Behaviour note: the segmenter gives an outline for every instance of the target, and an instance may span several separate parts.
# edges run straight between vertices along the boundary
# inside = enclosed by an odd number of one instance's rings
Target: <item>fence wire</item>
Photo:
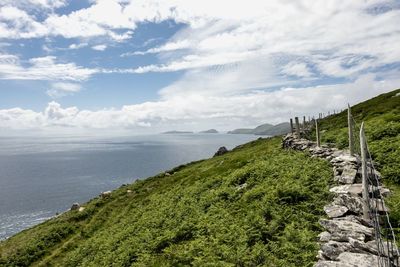
[[[365,144],[366,152],[367,181],[369,194],[365,196],[368,206],[370,223],[374,230],[376,249],[375,253],[378,255],[378,267],[400,267],[400,255],[393,228],[390,222],[389,216],[382,192],[381,177],[379,173],[376,169],[364,134],[363,136]],[[353,116],[350,114],[350,127],[352,127],[351,136],[349,136],[352,140],[355,155],[361,155],[361,140],[360,136],[361,130]],[[311,120],[306,125],[302,125],[301,137],[311,140],[312,136],[311,130],[315,128],[315,120]]]
[[[378,267],[395,267],[400,266],[399,261],[399,252],[393,228],[390,222],[388,212],[381,190],[382,189],[380,181],[381,178],[379,173],[375,168],[371,154],[364,134],[366,152],[367,181],[369,194],[366,198],[368,204],[369,216],[372,225],[374,229],[378,256]],[[356,154],[361,155],[361,141],[360,136],[361,132],[353,116],[350,115],[351,123],[350,124],[353,129],[353,136],[348,138],[353,138],[354,150]]]

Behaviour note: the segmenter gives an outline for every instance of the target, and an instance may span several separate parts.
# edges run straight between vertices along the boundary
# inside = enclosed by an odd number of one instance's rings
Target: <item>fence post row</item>
[[[293,120],[294,119],[290,118],[290,123],[291,133],[293,134],[294,133]]]
[[[320,145],[320,133],[318,124],[318,120],[319,119],[315,120],[316,134],[317,143],[317,147],[320,147],[321,143]]]
[[[362,170],[362,177],[363,201],[363,219],[368,221],[370,219],[369,214],[369,195],[367,171],[367,152],[365,136],[364,127],[364,122],[362,122],[360,130],[360,146],[361,150]]]
[[[295,117],[296,130],[297,138],[300,138],[300,131],[299,118],[297,117]]]
[[[350,155],[353,156],[354,154],[354,142],[353,127],[352,123],[353,125],[351,114],[351,108],[349,104],[348,105],[348,125],[349,143],[349,147]]]

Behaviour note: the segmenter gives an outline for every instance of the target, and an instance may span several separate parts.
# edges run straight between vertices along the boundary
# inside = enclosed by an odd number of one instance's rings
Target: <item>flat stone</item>
[[[318,235],[320,243],[321,242],[328,242],[331,238],[331,234],[329,232],[325,231],[322,232]]]
[[[370,205],[371,209],[375,210],[379,212],[389,212],[389,208],[385,205],[382,199],[371,198],[370,201]]]
[[[342,262],[334,261],[329,261],[321,260],[323,261],[319,261],[313,266],[316,267],[355,267],[354,265],[350,265]]]
[[[335,157],[330,161],[332,162],[330,163],[341,162],[350,162],[357,163],[357,158],[353,156],[351,156],[348,154],[341,154],[337,156],[334,155],[336,154],[335,153],[333,154]]]
[[[347,207],[351,212],[358,214],[362,213],[363,207],[363,202],[361,198],[361,197],[350,195],[344,194],[340,194],[334,199],[333,204],[334,204]]]
[[[339,262],[346,264],[348,264],[355,267],[357,266],[362,267],[377,267],[379,263],[378,262],[378,256],[373,255],[369,254],[355,253],[347,252],[343,252],[338,256]]]
[[[343,216],[349,209],[347,207],[339,205],[331,204],[330,204],[324,207],[324,209],[325,213],[327,214],[329,218],[334,218]]]
[[[360,195],[362,194],[362,184],[345,184],[347,185],[342,185],[333,187],[329,190],[331,193],[340,194]]]
[[[353,166],[347,165],[343,168],[343,171],[339,179],[337,180],[341,183],[346,184],[352,184],[356,181],[355,180],[357,173],[357,169],[353,168]]]
[[[328,232],[332,234],[332,236],[335,234],[348,234],[350,235],[354,233],[362,234],[367,236],[372,237],[374,232],[373,229],[360,224],[355,222],[343,220],[334,220],[322,219],[321,218],[320,223]]]
[[[350,243],[344,242],[330,241],[324,244],[323,244],[321,248],[323,256],[327,258],[327,259],[336,260],[340,254],[352,248],[352,246]]]
[[[334,241],[344,242],[348,242],[350,239],[350,238],[361,241],[365,241],[365,237],[366,238],[364,234],[353,232],[333,232],[335,233],[331,233],[331,237],[330,239]]]

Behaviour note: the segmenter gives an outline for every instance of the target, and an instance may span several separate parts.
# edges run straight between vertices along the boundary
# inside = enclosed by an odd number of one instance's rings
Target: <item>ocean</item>
[[[105,191],[112,190],[122,185],[151,176],[181,164],[211,157],[220,146],[225,146],[229,149],[257,138],[251,135],[215,134],[160,134],[156,135],[104,137],[0,137],[0,239],[4,239],[20,231],[30,227],[69,209],[74,202],[83,203]]]

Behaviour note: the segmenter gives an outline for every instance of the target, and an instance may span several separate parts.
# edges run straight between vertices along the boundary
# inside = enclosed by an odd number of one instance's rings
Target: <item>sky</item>
[[[153,133],[169,130],[202,130],[213,128],[223,131],[241,127],[253,127],[263,123],[279,123],[295,116],[312,116],[322,112],[345,109],[348,103],[352,105],[377,95],[400,87],[400,1],[334,0],[258,0],[237,1],[215,0],[19,0],[1,0],[0,5],[0,132],[5,133],[20,133],[124,132],[132,134]]]

